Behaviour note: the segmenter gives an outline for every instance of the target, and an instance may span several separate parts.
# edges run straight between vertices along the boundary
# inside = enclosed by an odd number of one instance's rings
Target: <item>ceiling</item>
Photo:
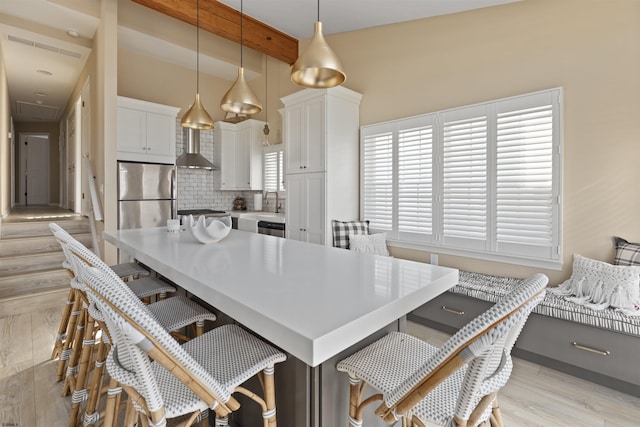
[[[6,69],[13,117],[15,121],[35,121],[54,122],[59,121],[91,50],[92,40],[99,22],[100,0],[0,0],[0,41]],[[519,0],[324,0],[319,3],[320,17],[325,35],[349,31],[514,2]],[[318,2],[314,0],[246,0],[243,4],[244,13],[298,39],[311,38],[318,11]],[[193,58],[193,51],[121,26],[119,35],[122,45],[169,62],[184,64],[193,62],[181,58]],[[230,64],[212,57],[201,58],[201,71],[230,80],[235,78],[237,64]],[[239,10],[241,0],[220,0],[220,2]],[[66,33],[70,28],[78,32],[75,38]],[[160,42],[163,48],[157,49]]]

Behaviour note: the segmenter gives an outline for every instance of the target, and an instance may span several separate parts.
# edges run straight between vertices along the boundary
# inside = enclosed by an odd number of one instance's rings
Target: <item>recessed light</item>
[[[35,102],[40,105],[44,104],[43,103],[43,101],[41,100],[36,100]]]
[[[47,95],[46,93],[40,92],[35,92],[35,95],[41,97],[46,97]]]
[[[37,69],[39,70],[36,70],[36,72],[49,76],[53,75],[54,74],[49,71],[41,69]]]
[[[66,33],[71,37],[75,38],[79,37],[79,31],[75,29],[71,28],[70,28],[66,30]]]

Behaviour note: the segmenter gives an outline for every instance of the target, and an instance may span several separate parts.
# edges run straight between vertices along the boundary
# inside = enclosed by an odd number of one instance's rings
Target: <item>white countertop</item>
[[[271,342],[310,366],[315,366],[391,323],[458,283],[458,270],[388,257],[359,253],[260,234],[232,230],[228,237],[216,244],[204,245],[197,242],[186,232],[168,233],[164,227],[105,232],[105,239]]]

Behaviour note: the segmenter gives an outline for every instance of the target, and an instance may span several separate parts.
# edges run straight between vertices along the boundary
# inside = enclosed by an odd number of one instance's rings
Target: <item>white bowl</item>
[[[232,227],[231,222],[231,217],[227,216],[218,218],[199,216],[197,220],[194,220],[193,216],[189,215],[186,219],[185,227],[196,240],[204,244],[217,243],[228,235]]]

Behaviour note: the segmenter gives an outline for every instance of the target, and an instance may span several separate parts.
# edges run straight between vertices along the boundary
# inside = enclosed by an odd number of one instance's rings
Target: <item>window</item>
[[[392,244],[470,257],[548,268],[561,268],[560,146],[560,88],[491,102],[361,127],[362,177],[362,218],[369,220],[371,229],[387,232]]]
[[[272,145],[264,148],[264,166],[263,170],[264,176],[264,191],[284,191],[283,157],[283,150],[281,145]]]

